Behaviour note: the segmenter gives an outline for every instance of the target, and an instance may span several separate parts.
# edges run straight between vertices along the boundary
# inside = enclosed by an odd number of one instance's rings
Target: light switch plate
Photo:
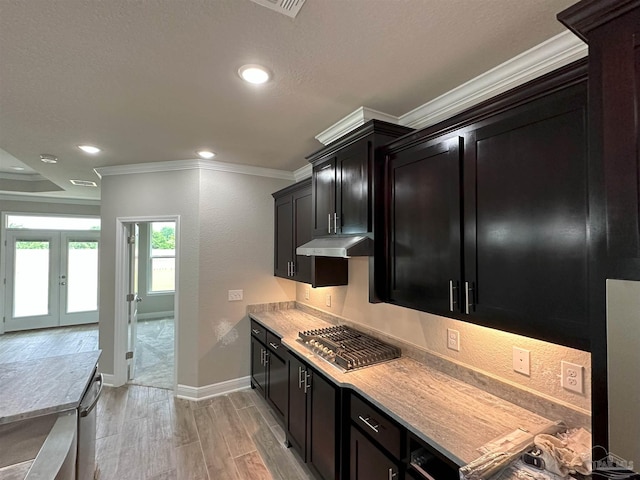
[[[304,296],[305,296],[305,300],[309,300],[310,296],[310,288],[307,286],[306,285]]]
[[[325,303],[327,307],[331,307],[331,295],[329,294],[327,294],[325,298]]]
[[[530,351],[516,347],[513,347],[513,369],[517,372],[529,376],[530,374]]]
[[[243,300],[243,290],[229,290],[228,293],[228,301],[239,301]]]

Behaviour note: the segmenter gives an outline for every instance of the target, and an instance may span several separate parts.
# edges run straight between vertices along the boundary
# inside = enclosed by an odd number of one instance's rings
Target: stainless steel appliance
[[[96,476],[95,448],[96,440],[96,407],[103,388],[103,375],[94,371],[92,379],[84,394],[78,410],[78,431],[77,446],[76,469],[76,480],[94,480]]]
[[[299,332],[299,340],[317,355],[344,371],[348,371],[372,365],[400,357],[402,351],[396,347],[346,326],[334,326],[321,329]]]

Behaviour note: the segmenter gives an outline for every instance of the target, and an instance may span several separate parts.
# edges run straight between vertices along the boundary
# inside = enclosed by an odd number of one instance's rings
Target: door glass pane
[[[51,230],[91,230],[100,231],[100,218],[92,217],[62,217],[48,216],[26,215],[14,215],[8,214],[6,217],[6,227],[9,229],[23,229],[40,230],[44,229]]]
[[[67,313],[94,311],[98,308],[98,241],[68,241],[68,259],[66,284],[67,292],[67,304],[66,309]]]
[[[49,315],[49,281],[50,241],[36,241],[17,240],[15,246],[13,318],[45,315]]]

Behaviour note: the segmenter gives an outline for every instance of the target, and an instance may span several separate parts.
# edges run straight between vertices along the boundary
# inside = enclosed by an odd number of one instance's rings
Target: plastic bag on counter
[[[522,430],[518,430],[506,436],[493,441],[482,450],[486,452],[477,459],[463,467],[460,468],[460,476],[461,480],[487,480],[507,467],[520,456],[522,452],[534,446],[534,439],[537,435],[544,434],[548,434],[553,435],[559,432],[568,430],[566,426],[562,421],[556,421],[543,426],[538,431],[532,432],[527,432]]]
[[[558,475],[565,477],[571,473],[577,473],[588,476],[591,472],[591,434],[581,427],[580,429],[573,429],[555,436],[544,434],[537,435],[534,440],[534,444],[541,452],[541,457],[545,465],[545,469]]]

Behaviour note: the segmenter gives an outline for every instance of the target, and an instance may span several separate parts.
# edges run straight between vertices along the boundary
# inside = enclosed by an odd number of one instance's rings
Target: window
[[[175,222],[151,222],[150,249],[150,293],[173,292],[175,289]]]
[[[66,217],[35,215],[26,215],[6,214],[6,226],[8,229],[59,230],[77,230],[100,231],[100,218],[96,217]]]

